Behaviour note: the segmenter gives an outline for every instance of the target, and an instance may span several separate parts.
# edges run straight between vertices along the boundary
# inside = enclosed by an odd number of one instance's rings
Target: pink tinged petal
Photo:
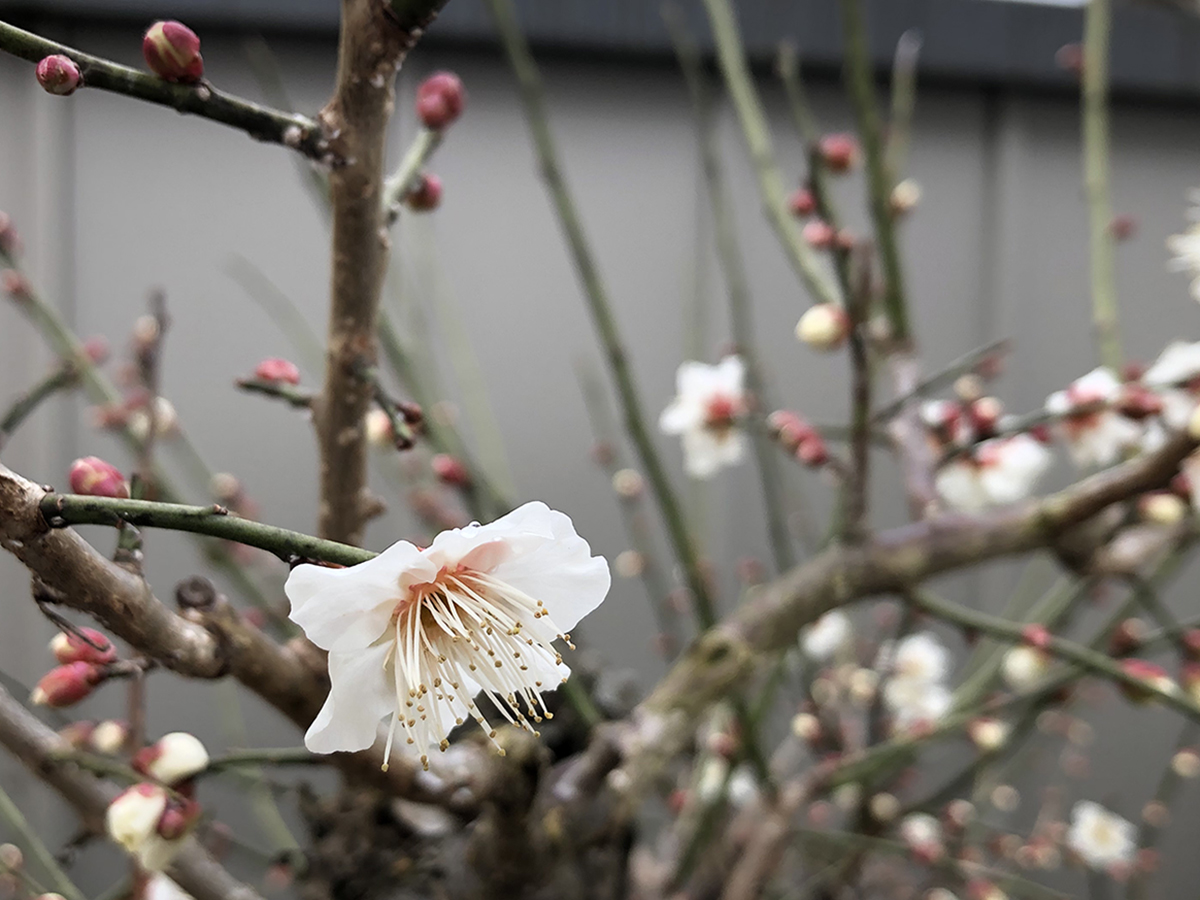
[[[374,744],[382,718],[395,711],[397,703],[394,686],[385,665],[392,642],[386,641],[378,645],[349,652],[330,651],[328,662],[332,689],[325,703],[305,735],[305,745],[311,752],[320,753],[363,750]]]
[[[318,647],[329,650],[364,649],[381,636],[386,629],[395,606],[402,597],[401,577],[429,567],[413,544],[401,541],[369,561],[341,570],[306,564],[293,569],[285,585],[285,591],[292,606],[290,617]]]

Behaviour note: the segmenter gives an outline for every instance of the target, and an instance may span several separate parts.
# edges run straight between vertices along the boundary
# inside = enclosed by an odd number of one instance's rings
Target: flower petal
[[[670,435],[682,434],[690,430],[700,427],[703,423],[704,411],[702,405],[680,398],[675,399],[662,413],[659,420],[659,429],[664,433]]]
[[[365,648],[373,643],[386,629],[395,605],[402,596],[401,575],[422,567],[421,553],[413,544],[401,541],[369,561],[341,570],[306,564],[293,569],[284,587],[292,607],[290,618],[302,628],[309,639],[323,649],[340,651]]]
[[[311,752],[320,753],[363,750],[375,743],[381,719],[396,709],[396,698],[385,665],[392,642],[386,641],[377,645],[348,652],[331,651],[328,660],[331,689],[325,703],[305,735],[305,745]]]

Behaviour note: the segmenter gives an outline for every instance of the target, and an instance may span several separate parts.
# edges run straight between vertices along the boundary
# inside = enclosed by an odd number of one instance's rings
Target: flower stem
[[[642,406],[607,294],[572,197],[563,176],[549,126],[540,73],[518,25],[512,0],[488,0],[488,6],[519,86],[542,174],[549,190],[585,294],[586,299],[622,407],[625,428],[635,448],[661,512],[674,549],[685,574],[698,623],[706,629],[716,622],[716,612],[708,582],[701,569],[696,546],[645,422]]]
[[[1083,160],[1085,186],[1088,200],[1093,314],[1093,323],[1101,363],[1119,372],[1122,361],[1113,257],[1114,240],[1111,228],[1112,215],[1109,180],[1109,142],[1108,73],[1111,20],[1110,0],[1089,0],[1085,14],[1082,84]]]
[[[274,110],[217,90],[205,81],[195,84],[174,84],[160,78],[54,42],[0,21],[0,50],[35,63],[47,56],[58,54],[69,58],[80,68],[84,86],[124,95],[212,120],[244,131],[257,140],[285,145],[312,159],[321,159],[330,153],[319,124],[307,117]]]
[[[443,132],[422,128],[412,142],[403,157],[396,171],[386,179],[383,189],[382,203],[386,225],[392,225],[400,214],[401,206],[406,197],[416,186],[422,169],[441,143]]]
[[[369,560],[377,555],[372,551],[241,518],[216,505],[202,507],[151,501],[50,493],[41,501],[41,513],[52,527],[82,524],[113,525],[124,522],[141,527],[154,527],[206,535],[233,541],[266,550],[286,561],[308,559],[350,566]]]
[[[0,786],[0,816],[16,834],[50,879],[50,886],[69,900],[85,900],[84,894],[73,883],[55,860],[53,855],[9,795]]]

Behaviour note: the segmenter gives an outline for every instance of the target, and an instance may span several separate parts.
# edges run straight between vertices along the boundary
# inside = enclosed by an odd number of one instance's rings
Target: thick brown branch
[[[4,689],[0,687],[0,743],[34,774],[53,788],[76,810],[87,831],[103,835],[105,810],[116,791],[114,787],[62,758],[70,749],[66,742],[24,708]],[[170,877],[197,900],[262,900],[258,893],[235,879],[194,840],[190,840],[169,869]]]
[[[0,464],[0,544],[22,561],[45,592],[65,606],[91,615],[117,636],[163,666],[187,677],[212,679],[230,675],[257,693],[301,728],[306,728],[317,715],[327,691],[323,660],[305,644],[278,645],[263,632],[244,621],[238,612],[219,598],[176,614],[158,600],[141,578],[104,557],[71,529],[50,529],[38,508],[46,491]],[[334,761],[347,773],[400,794],[413,795],[416,769],[404,762],[394,763],[386,774],[380,771],[380,753],[337,754]]]

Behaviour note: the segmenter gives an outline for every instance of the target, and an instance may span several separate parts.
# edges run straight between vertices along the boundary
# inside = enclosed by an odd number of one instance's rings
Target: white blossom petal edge
[[[541,696],[565,681],[570,671],[553,645],[556,640],[569,641],[569,629],[601,603],[611,586],[608,564],[602,557],[593,557],[586,541],[577,535],[568,516],[532,501],[488,525],[473,525],[440,533],[425,550],[403,540],[367,562],[341,570],[306,564],[294,568],[285,586],[293,619],[316,645],[329,651],[330,695],[304,738],[307,748],[318,753],[363,750],[375,742],[381,718],[391,715],[384,767],[399,733],[427,767],[430,748],[446,749],[449,730],[473,717],[494,740],[495,732],[474,703],[475,694],[486,691],[507,721],[533,731],[533,724],[549,716]]]
[[[1136,828],[1132,823],[1094,802],[1085,800],[1075,804],[1072,813],[1072,823],[1066,839],[1067,845],[1091,867],[1098,870],[1104,870],[1116,865],[1127,865],[1132,863],[1136,849]]]
[[[716,366],[694,361],[684,361],[677,371],[677,395],[660,416],[659,427],[665,434],[682,436],[685,468],[689,476],[698,479],[710,479],[722,466],[732,466],[741,461],[746,451],[746,436],[735,422],[746,410],[744,362],[737,356],[727,356]]]

